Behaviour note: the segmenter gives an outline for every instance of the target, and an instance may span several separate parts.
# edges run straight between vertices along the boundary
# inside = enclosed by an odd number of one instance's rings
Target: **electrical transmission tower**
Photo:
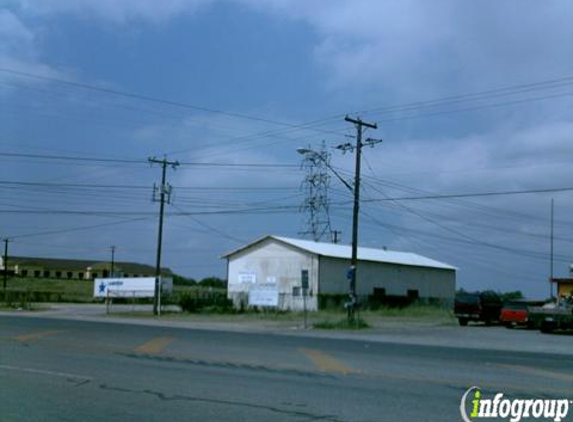
[[[330,234],[331,230],[328,192],[330,181],[328,170],[330,166],[330,155],[326,148],[324,141],[319,152],[311,149],[300,149],[304,156],[301,167],[306,171],[306,175],[301,187],[306,196],[303,203],[300,208],[301,212],[306,214],[303,230],[299,234],[310,237],[315,241],[320,241],[325,234]]]

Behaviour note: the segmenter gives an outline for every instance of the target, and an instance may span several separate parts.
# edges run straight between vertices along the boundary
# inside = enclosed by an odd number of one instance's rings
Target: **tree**
[[[174,285],[194,285],[197,283],[195,279],[182,276],[181,275],[173,274],[173,281]]]
[[[223,279],[213,276],[209,277],[207,277],[201,280],[199,284],[202,286],[208,287],[219,288],[226,288],[227,284],[227,281]]]
[[[505,302],[511,301],[520,300],[524,299],[524,294],[520,291],[510,291],[512,292],[499,293],[500,298]]]

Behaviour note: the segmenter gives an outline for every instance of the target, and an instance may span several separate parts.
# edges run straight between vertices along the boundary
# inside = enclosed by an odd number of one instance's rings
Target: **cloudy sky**
[[[151,155],[180,161],[182,165],[167,174],[174,191],[165,227],[164,264],[181,274],[197,278],[226,274],[220,255],[260,236],[274,234],[297,237],[304,226],[301,160],[296,147],[318,148],[323,140],[331,152],[333,168],[349,180],[353,173],[353,154],[341,154],[334,146],[351,141],[356,129],[344,120],[346,113],[379,125],[364,135],[385,141],[364,151],[360,245],[416,252],[459,267],[458,285],[467,289],[523,290],[529,297],[548,297],[551,198],[555,201],[555,276],[566,276],[573,257],[573,169],[569,161],[573,153],[573,2],[495,1],[253,0],[0,0],[0,237],[11,237],[11,254],[109,260],[109,246],[117,246],[117,259],[154,264],[158,205],[151,201],[153,185],[160,181],[160,168],[145,163]],[[341,230],[343,243],[351,242],[351,195],[334,176],[330,191],[332,228]]]

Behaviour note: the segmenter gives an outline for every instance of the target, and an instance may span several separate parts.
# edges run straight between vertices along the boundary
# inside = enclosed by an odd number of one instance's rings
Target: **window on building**
[[[309,286],[309,271],[305,269],[301,271],[301,285],[303,289],[308,290]]]
[[[93,272],[95,273],[92,273],[92,278],[98,278],[99,274],[97,272]]]
[[[25,269],[21,271],[21,275],[24,277],[27,277],[28,273],[28,270],[25,270]]]
[[[292,293],[293,297],[300,297],[302,294],[302,288],[299,286],[294,286],[292,289]]]
[[[81,272],[79,273],[78,274],[78,278],[80,279],[84,279],[84,274],[85,273]]]
[[[102,277],[104,278],[108,278],[109,276],[109,271],[107,270],[103,270]]]
[[[41,275],[41,271],[39,270],[34,270],[34,277],[39,278]]]
[[[67,272],[67,277],[68,279],[72,279],[73,277],[73,272]]]
[[[50,271],[46,270],[44,270],[43,273],[43,277],[48,278],[50,277]]]
[[[55,277],[57,278],[61,278],[62,274],[62,272],[60,271],[56,271],[55,273]]]
[[[386,289],[384,288],[374,288],[373,293],[374,299],[379,300],[383,300],[386,296]]]
[[[410,290],[410,288],[407,292],[407,295],[410,300],[415,300],[419,299],[419,291],[417,290]]]

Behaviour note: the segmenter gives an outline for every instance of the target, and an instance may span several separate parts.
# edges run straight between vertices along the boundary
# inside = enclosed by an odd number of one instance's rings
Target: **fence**
[[[111,313],[114,307],[115,311],[134,312],[136,311],[136,306],[138,311],[146,311],[151,307],[152,309],[153,302],[154,290],[118,290],[108,289],[106,295],[105,301],[106,305],[106,312],[107,314]]]

